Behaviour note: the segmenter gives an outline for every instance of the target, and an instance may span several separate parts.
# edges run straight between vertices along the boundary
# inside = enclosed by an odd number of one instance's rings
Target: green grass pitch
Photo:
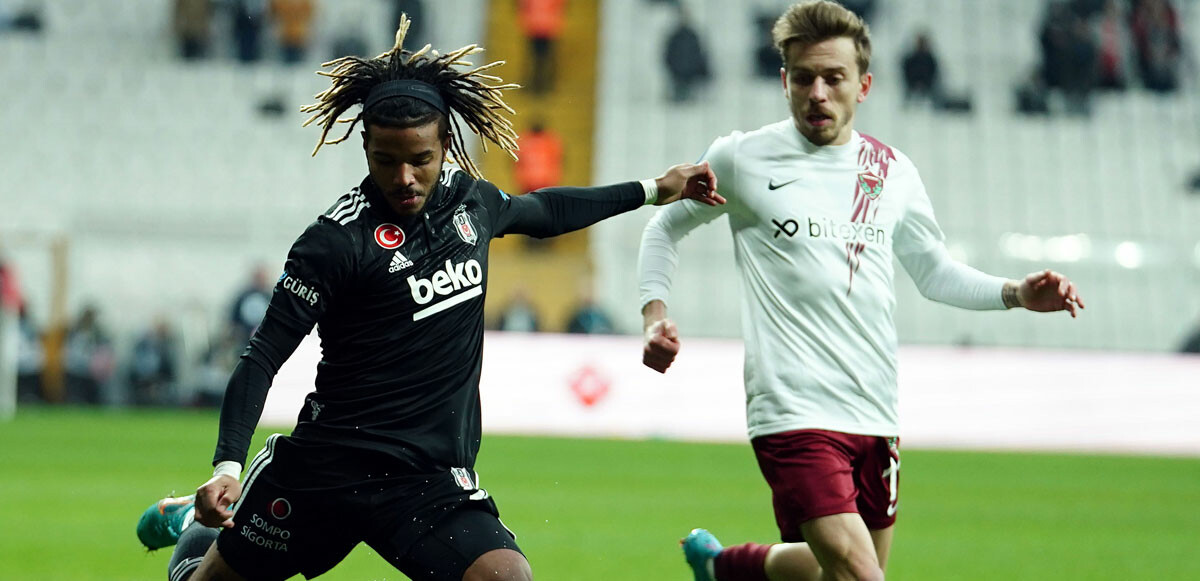
[[[973,579],[1200,579],[1200,459],[991,453],[958,453],[904,450],[900,518],[888,577],[892,580]],[[706,526],[727,543],[776,540],[768,491],[758,473],[748,446],[661,442],[485,437],[478,468],[483,485],[496,497],[504,520],[517,533],[538,579],[551,581],[690,580],[676,544],[691,527]],[[93,580],[164,579],[168,552],[145,553],[132,533],[136,519],[149,503],[172,492],[187,493],[207,477],[217,418],[212,412],[118,412],[26,408],[14,421],[0,424],[0,580]],[[404,579],[362,545],[326,578],[335,580]],[[267,434],[258,433],[253,454]]]

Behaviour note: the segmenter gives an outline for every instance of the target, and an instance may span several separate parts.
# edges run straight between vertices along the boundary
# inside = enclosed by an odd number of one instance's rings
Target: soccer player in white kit
[[[743,291],[748,434],[771,492],[783,544],[746,544],[723,548],[709,532],[697,528],[684,541],[684,552],[697,580],[883,579],[895,522],[899,466],[893,256],[898,259],[926,298],[976,311],[1021,307],[1035,311],[1067,311],[1074,317],[1083,305],[1071,281],[1048,269],[1017,281],[990,276],[951,259],[916,167],[903,153],[853,129],[854,112],[871,90],[869,31],[860,18],[832,1],[793,4],[778,20],[772,34],[783,58],[782,83],[792,118],[747,133],[737,132],[714,141],[703,158],[712,168],[727,205],[677,204],[660,210],[644,231],[639,268],[645,332],[644,364],[664,373],[681,347],[676,327],[667,317],[666,304],[677,259],[676,242],[697,226],[728,214]]]

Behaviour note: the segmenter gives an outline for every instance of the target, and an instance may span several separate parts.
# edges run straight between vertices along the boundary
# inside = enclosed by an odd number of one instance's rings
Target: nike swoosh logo
[[[799,178],[795,178],[781,183],[775,183],[772,179],[768,185],[768,190],[773,191],[788,185],[794,182],[798,181]]]

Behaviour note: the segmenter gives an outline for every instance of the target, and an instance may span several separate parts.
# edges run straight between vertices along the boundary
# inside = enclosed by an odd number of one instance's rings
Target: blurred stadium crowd
[[[296,109],[322,85],[310,72],[323,60],[346,54],[372,55],[384,49],[401,12],[412,15],[418,40],[452,48],[477,41],[512,65],[501,74],[528,87],[529,99],[520,113],[522,161],[495,181],[507,190],[524,191],[581,178],[594,183],[629,179],[700,155],[711,140],[734,129],[750,130],[785,115],[768,28],[784,0],[729,3],[712,0],[425,1],[415,0],[201,0],[68,1],[0,0],[0,74],[22,84],[0,121],[7,131],[0,162],[6,214],[0,221],[4,357],[0,369],[16,369],[21,400],[113,405],[216,405],[234,362],[263,313],[288,244],[306,223],[363,173],[355,143],[308,161],[314,135],[300,129]],[[1032,338],[1015,323],[964,323],[953,315],[916,306],[915,293],[902,294],[897,317],[903,341],[1104,349],[1200,350],[1200,112],[1195,45],[1200,11],[1193,0],[1028,0],[978,3],[947,0],[845,0],[868,19],[876,36],[877,89],[858,126],[906,150],[930,174],[924,176],[956,256],[991,270],[1019,276],[1026,260],[1049,261],[1069,271],[1114,314],[1075,336]],[[635,271],[632,261],[647,213],[598,226],[583,242],[506,245],[498,262],[584,264],[557,280],[494,271],[489,306],[493,328],[512,331],[638,332]],[[729,313],[706,312],[703,303],[682,296],[677,316],[707,335],[737,336],[736,282],[704,262],[732,258],[731,248],[712,248],[715,230],[681,277],[701,278]],[[594,61],[595,77],[582,85],[569,74],[583,58]]]

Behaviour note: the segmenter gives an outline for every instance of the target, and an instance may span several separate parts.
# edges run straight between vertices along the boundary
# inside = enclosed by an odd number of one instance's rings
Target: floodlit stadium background
[[[1198,358],[1172,354],[1200,324],[1200,196],[1188,186],[1200,171],[1199,4],[1177,0],[1185,52],[1179,91],[1162,96],[1138,88],[1094,97],[1091,116],[1014,114],[1014,91],[1036,65],[1043,0],[880,0],[872,18],[874,88],[855,126],[906,152],[919,167],[953,255],[985,271],[1014,278],[1045,266],[1071,275],[1089,307],[1081,316],[965,312],[927,302],[897,267],[897,326],[903,347],[901,375],[945,382],[930,391],[907,384],[906,428],[923,447],[1131,451],[1200,456],[1194,417],[1200,405]],[[46,28],[39,34],[0,31],[0,259],[14,267],[32,319],[46,334],[46,399],[60,399],[63,332],[85,305],[96,305],[114,341],[118,366],[100,407],[115,414],[88,426],[121,434],[130,397],[123,380],[134,341],[158,317],[179,337],[180,372],[166,403],[188,402],[202,373],[198,358],[219,335],[231,301],[257,265],[276,273],[297,233],[366,173],[358,136],[309,158],[318,134],[296,110],[328,84],[312,73],[346,33],[362,37],[373,56],[390,46],[390,8],[384,0],[319,0],[312,45],[302,65],[282,66],[268,42],[262,63],[235,64],[228,32],[216,27],[212,58],[191,64],[176,59],[169,0],[0,0],[0,16],[40,4]],[[688,342],[677,379],[639,371],[636,255],[642,227],[654,211],[642,209],[540,247],[510,238],[494,243],[487,309],[493,319],[521,288],[531,296],[549,330],[560,331],[579,297],[591,294],[626,336],[617,338],[489,337],[489,351],[506,353],[485,379],[485,418],[493,432],[739,440],[740,359],[707,357],[738,350],[740,295],[726,221],[700,228],[684,241],[671,313]],[[512,98],[518,132],[541,120],[566,139],[565,183],[594,184],[652,177],[671,164],[696,160],[715,137],[786,118],[779,82],[754,77],[755,14],[781,11],[786,1],[685,0],[711,59],[713,82],[689,105],[670,104],[661,51],[676,14],[664,2],[571,0],[556,89],[543,97],[524,91]],[[508,60],[499,76],[523,83],[529,59],[510,0],[426,1],[427,37],[443,51],[478,41],[489,50],[480,58]],[[918,31],[929,31],[947,88],[972,99],[971,113],[904,107],[898,62]],[[507,191],[516,191],[510,162],[492,152],[482,156],[485,174]],[[529,383],[521,368],[543,362],[569,366],[562,374]],[[155,466],[183,489],[196,485],[197,469]],[[33,404],[17,409],[15,429],[31,414],[61,414],[58,406]],[[1047,390],[1003,388],[1044,380],[1031,369],[1058,370]],[[204,448],[161,463],[205,465]],[[682,431],[642,429],[669,414]],[[770,516],[764,496],[754,489],[749,509]],[[295,409],[284,399],[274,425],[285,425]],[[1200,477],[1181,496],[1200,500]],[[13,518],[20,507],[0,504],[0,518]],[[263,115],[263,104],[281,104],[283,115]],[[206,426],[198,441],[211,442],[216,416]],[[12,491],[18,479],[5,474],[0,483]],[[16,456],[13,438],[0,451]],[[157,410],[168,421],[179,412]]]

